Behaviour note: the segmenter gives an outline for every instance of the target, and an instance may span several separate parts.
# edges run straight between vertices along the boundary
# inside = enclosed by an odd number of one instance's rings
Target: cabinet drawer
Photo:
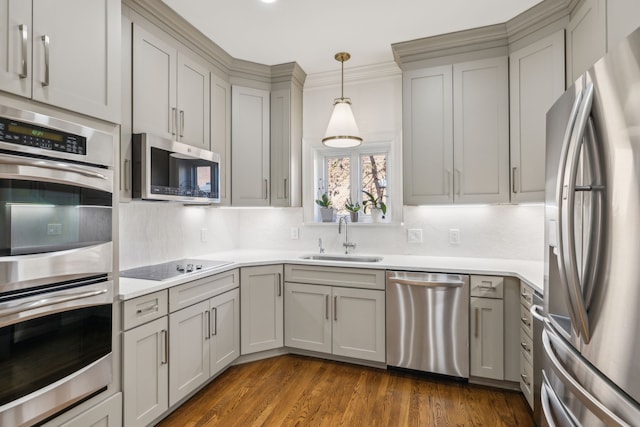
[[[166,290],[156,292],[132,299],[124,302],[123,315],[123,323],[124,331],[161,317],[167,315],[168,311],[168,296]]]
[[[520,341],[520,350],[525,356],[532,365],[533,363],[533,342],[532,337],[527,334],[523,328],[521,328]]]
[[[174,312],[181,309],[228,291],[239,286],[239,270],[235,269],[229,271],[200,279],[170,288],[169,293],[169,304],[170,312]]]
[[[521,326],[524,332],[530,337],[532,337],[533,321],[532,314],[526,306],[520,305],[521,313],[520,318]]]
[[[305,265],[295,265],[287,264],[285,267],[285,281],[290,282],[327,285],[334,286],[385,290],[385,270],[379,270],[342,267],[325,267]]]
[[[533,296],[534,292],[532,288],[531,288],[527,285],[521,282],[520,291],[520,298],[521,304],[528,308],[530,308],[533,302]]]
[[[495,276],[478,276],[472,275],[470,279],[470,296],[489,298],[503,299],[504,278]]]
[[[533,392],[534,388],[533,377],[533,371],[532,366],[521,351],[520,360],[520,387],[530,407],[533,409]]]

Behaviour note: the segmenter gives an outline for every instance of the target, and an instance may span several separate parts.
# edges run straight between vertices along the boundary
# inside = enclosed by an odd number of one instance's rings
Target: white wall
[[[380,66],[345,72],[345,96],[352,98],[354,114],[366,141],[386,141],[392,144],[389,169],[396,187],[389,193],[394,203],[394,224],[357,224],[350,227],[350,239],[357,244],[355,253],[406,254],[437,256],[489,257],[542,261],[544,210],[543,205],[508,205],[401,207],[401,77],[395,64],[384,64]],[[337,224],[316,224],[312,222],[315,185],[313,174],[314,150],[320,146],[331,111],[333,99],[340,95],[339,72],[308,77],[304,90],[303,179],[303,208],[249,208],[187,207],[174,203],[143,202],[121,203],[120,208],[120,268],[125,269],[137,266],[232,249],[271,249],[298,250],[302,253],[316,252],[318,238],[322,238],[327,252],[342,252],[343,235],[337,235]],[[421,229],[423,236],[423,243],[407,243],[408,229]],[[449,245],[449,230],[453,228],[460,230],[461,240],[459,245]],[[291,240],[291,228],[298,228],[299,239]],[[207,241],[201,242],[201,229],[206,229]]]

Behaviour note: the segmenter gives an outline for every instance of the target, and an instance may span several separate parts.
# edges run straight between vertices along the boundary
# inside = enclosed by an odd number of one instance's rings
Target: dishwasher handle
[[[427,280],[417,280],[405,279],[401,278],[389,277],[389,280],[395,283],[403,285],[418,286],[426,287],[431,288],[443,288],[462,287],[464,284],[464,282],[460,280],[437,280],[433,281]]]

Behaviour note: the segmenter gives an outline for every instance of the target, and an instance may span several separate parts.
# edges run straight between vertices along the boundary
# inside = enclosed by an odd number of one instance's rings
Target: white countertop
[[[543,293],[543,261],[534,261],[488,258],[416,256],[412,255],[374,255],[384,258],[379,262],[324,261],[300,259],[306,255],[317,255],[317,253],[301,253],[297,251],[259,251],[240,250],[236,251],[218,252],[192,258],[222,261],[226,261],[230,263],[220,267],[160,281],[125,278],[120,278],[119,291],[119,299],[126,300],[175,286],[180,284],[239,267],[285,263],[392,270],[403,270],[471,274],[496,275],[517,277],[541,294]],[[357,256],[366,255],[357,253]]]

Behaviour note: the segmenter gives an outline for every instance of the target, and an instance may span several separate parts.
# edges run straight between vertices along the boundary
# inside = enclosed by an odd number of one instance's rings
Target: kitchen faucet
[[[356,245],[356,243],[349,242],[348,225],[348,223],[345,216],[341,216],[339,220],[338,233],[341,234],[342,232],[342,225],[344,222],[345,236],[345,243],[344,241],[343,245],[345,248],[345,254],[349,254],[350,249],[355,249]]]

